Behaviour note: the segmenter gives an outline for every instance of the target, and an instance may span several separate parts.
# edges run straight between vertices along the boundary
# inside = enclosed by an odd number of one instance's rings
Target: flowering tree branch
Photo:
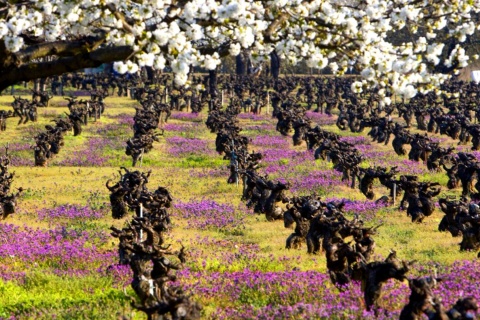
[[[22,64],[36,64],[27,60],[53,55],[69,60],[70,69],[75,65],[82,66],[86,64],[88,54],[101,49],[115,51],[114,47],[129,47],[130,55],[110,56],[120,60],[113,65],[117,72],[135,72],[142,66],[163,69],[167,64],[171,67],[178,85],[188,84],[188,73],[194,65],[214,71],[224,55],[236,56],[245,49],[257,60],[269,59],[273,55],[294,65],[303,59],[308,67],[321,69],[327,67],[340,76],[353,64],[363,77],[354,87],[358,90],[367,87],[378,87],[380,97],[388,97],[387,91],[410,99],[419,89],[425,92],[433,90],[449,77],[445,72],[455,73],[471,61],[465,50],[465,41],[478,30],[479,1],[461,0],[456,1],[386,0],[359,0],[347,4],[334,0],[268,0],[264,1],[244,0],[179,0],[175,1],[113,0],[106,2],[98,0],[41,0],[29,2],[10,0],[0,0],[0,60],[0,69],[27,68]],[[407,29],[409,36],[405,41],[396,42],[391,34]],[[77,56],[84,62],[75,64],[71,60]],[[20,79],[9,74],[9,79]]]

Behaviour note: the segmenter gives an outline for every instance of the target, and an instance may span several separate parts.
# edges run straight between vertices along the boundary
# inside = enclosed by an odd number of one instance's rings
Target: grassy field
[[[0,269],[3,279],[0,283],[0,318],[31,319],[116,319],[120,317],[143,320],[143,315],[132,309],[124,292],[134,295],[129,287],[130,275],[128,268],[117,265],[117,240],[110,236],[108,228],[112,225],[120,227],[129,219],[114,220],[110,217],[109,194],[105,184],[108,179],[117,180],[119,167],[131,167],[131,159],[125,155],[125,141],[133,135],[132,128],[135,101],[125,98],[106,98],[107,109],[100,120],[88,124],[81,136],[66,135],[64,149],[44,168],[33,167],[33,137],[56,117],[65,117],[66,101],[56,96],[49,108],[39,109],[39,122],[17,126],[15,117],[7,120],[7,131],[0,133],[0,147],[9,143],[15,177],[12,188],[24,187],[25,191],[19,202],[18,212],[0,223]],[[264,216],[254,214],[240,201],[241,187],[227,184],[228,162],[215,152],[215,136],[205,127],[206,113],[193,117],[177,111],[165,126],[165,134],[150,153],[146,154],[140,171],[153,171],[148,185],[151,190],[161,186],[168,188],[176,203],[171,211],[174,226],[168,236],[168,242],[178,248],[182,242],[189,250],[188,263],[179,273],[179,280],[203,306],[204,319],[233,319],[368,318],[373,316],[363,310],[363,302],[359,284],[353,284],[344,292],[340,292],[329,282],[323,255],[307,255],[305,246],[298,250],[285,250],[285,240],[294,231],[284,228],[282,221],[267,222]],[[289,194],[309,194],[315,191],[325,199],[349,199],[368,226],[382,224],[376,237],[376,258],[386,257],[390,249],[396,250],[400,259],[417,261],[411,277],[438,270],[453,291],[442,293],[447,304],[456,300],[463,291],[480,296],[477,288],[480,265],[474,252],[459,252],[459,239],[436,230],[443,215],[439,209],[422,224],[412,224],[409,217],[396,206],[384,207],[373,206],[358,190],[349,189],[332,169],[332,163],[315,160],[304,144],[294,148],[290,137],[282,137],[275,129],[276,120],[266,115],[254,116],[243,115],[239,117],[244,134],[252,138],[251,149],[268,154],[260,171],[276,178],[293,182]],[[417,173],[424,180],[446,183],[445,173],[429,173],[425,165],[398,158],[391,147],[370,142],[365,133],[359,134],[340,133],[334,124],[335,119],[322,116],[317,119],[328,130],[353,137],[367,159],[362,166],[377,165],[398,166],[401,173]],[[392,282],[387,285],[384,302],[387,311],[385,318],[395,318],[408,297],[408,287],[403,283]],[[186,213],[179,209],[185,202],[205,209],[194,219],[185,219]],[[0,96],[0,109],[9,110],[12,96]],[[375,189],[377,199],[388,192],[378,184]],[[460,190],[447,190],[445,186],[441,195],[458,195]],[[445,145],[454,145],[453,141],[445,139]]]

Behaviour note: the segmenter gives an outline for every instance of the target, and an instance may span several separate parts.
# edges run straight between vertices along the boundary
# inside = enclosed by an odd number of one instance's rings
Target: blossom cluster
[[[462,45],[478,28],[473,19],[480,10],[480,2],[461,0],[448,4],[444,2],[371,0],[346,6],[341,2],[329,0],[300,1],[272,0],[266,1],[234,0],[144,1],[106,1],[92,0],[82,1],[40,0],[28,5],[21,3],[10,6],[4,18],[0,19],[0,36],[9,52],[15,53],[26,49],[25,36],[51,41],[68,40],[68,35],[87,36],[101,32],[105,35],[106,44],[113,46],[131,46],[135,52],[129,60],[115,62],[114,69],[120,73],[135,73],[144,66],[162,69],[169,66],[175,75],[177,85],[188,85],[188,75],[191,67],[199,66],[209,70],[216,69],[224,55],[236,56],[244,50],[248,50],[254,62],[263,61],[273,51],[293,64],[303,59],[309,67],[321,69],[327,67],[340,75],[353,65],[359,70],[363,80],[352,83],[352,90],[360,93],[365,87],[378,86],[384,103],[390,103],[387,90],[411,99],[419,90],[431,91],[449,77],[434,70],[440,65],[457,70],[467,65],[471,60]],[[397,44],[387,36],[390,31],[407,29],[413,40]],[[457,45],[453,48],[443,45],[451,37]],[[426,32],[418,34],[419,27]]]

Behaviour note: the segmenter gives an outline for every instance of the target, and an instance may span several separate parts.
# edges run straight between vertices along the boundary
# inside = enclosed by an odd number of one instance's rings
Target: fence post
[[[144,229],[140,228],[139,237],[140,237],[139,242],[142,242],[143,240],[143,230]],[[144,204],[140,203],[140,218],[143,218],[143,205]]]
[[[393,205],[395,205],[396,199],[396,183],[394,183],[393,186]]]

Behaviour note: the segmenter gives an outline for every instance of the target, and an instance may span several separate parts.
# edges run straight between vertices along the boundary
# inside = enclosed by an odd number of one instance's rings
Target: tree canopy
[[[275,0],[265,1],[231,0],[216,1],[212,0],[42,0],[38,1],[0,0],[0,73],[0,90],[17,82],[60,74],[115,61],[115,70],[121,73],[137,71],[139,67],[146,66],[161,69],[168,65],[175,75],[177,85],[187,85],[190,66],[200,66],[212,71],[220,63],[220,59],[227,55],[237,56],[242,50],[249,50],[254,60],[268,59],[272,52],[291,63],[303,60],[312,68],[329,68],[337,74],[343,74],[349,66],[355,66],[363,78],[351,86],[357,93],[367,87],[378,86],[380,95],[388,102],[388,91],[410,98],[419,90],[426,91],[433,90],[452,73],[468,64],[470,58],[462,45],[476,30],[476,16],[480,9],[480,0]],[[391,35],[400,30],[405,30],[412,35],[411,40],[396,44]]]

